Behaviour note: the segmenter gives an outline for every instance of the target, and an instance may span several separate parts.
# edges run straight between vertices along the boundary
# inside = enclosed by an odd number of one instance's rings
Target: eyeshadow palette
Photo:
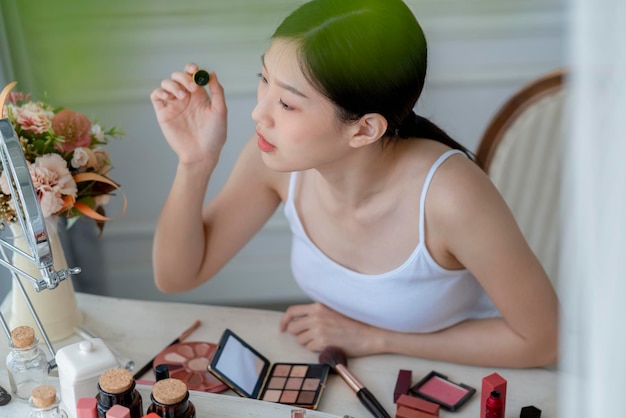
[[[459,408],[473,396],[476,391],[473,387],[460,383],[455,383],[451,381],[444,375],[435,371],[432,371],[412,387],[409,391],[414,395],[438,404],[443,408],[450,411],[455,411]]]
[[[164,364],[168,367],[169,376],[181,380],[187,384],[187,389],[213,393],[217,393],[225,391],[229,388],[206,369],[214,355],[217,345],[212,343],[204,342],[181,342],[170,346],[157,355],[153,363],[154,368],[160,364]]]
[[[285,363],[276,363],[272,365],[266,358],[230,330],[226,329],[223,334],[208,369],[212,373],[234,391],[243,397],[284,404],[316,410],[331,368],[325,364]]]

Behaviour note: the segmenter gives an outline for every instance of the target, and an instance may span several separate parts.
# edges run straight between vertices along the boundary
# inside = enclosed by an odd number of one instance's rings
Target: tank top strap
[[[298,172],[295,171],[290,173],[290,177],[287,198],[285,204],[288,204],[293,203],[294,195],[297,182]]]
[[[439,167],[446,159],[455,154],[459,154],[466,155],[462,151],[455,149],[451,149],[442,154],[433,164],[428,172],[423,185],[420,198],[419,215],[419,242],[424,244],[425,240],[425,203],[427,192],[433,177],[436,171]]]

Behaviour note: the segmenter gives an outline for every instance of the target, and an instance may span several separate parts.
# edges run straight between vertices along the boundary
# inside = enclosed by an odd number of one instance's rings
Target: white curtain
[[[622,409],[623,383],[626,374],[626,335],[623,322],[626,317],[626,163],[626,48],[623,43],[626,38],[626,3],[621,0],[571,0],[570,53],[572,65],[572,97],[564,185],[562,274],[560,281],[563,285],[563,325],[559,416],[569,418],[626,416]]]

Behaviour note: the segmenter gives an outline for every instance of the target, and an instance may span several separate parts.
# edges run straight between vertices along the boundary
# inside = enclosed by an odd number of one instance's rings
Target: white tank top
[[[400,266],[382,274],[362,274],[341,266],[325,255],[308,237],[298,216],[293,199],[298,172],[291,173],[287,200],[284,206],[284,211],[293,234],[291,261],[294,278],[303,291],[312,299],[356,320],[381,328],[402,332],[435,332],[465,320],[499,316],[499,313],[480,285],[468,270],[448,270],[437,264],[424,244],[424,212],[426,195],[433,176],[438,167],[450,156],[461,151],[451,150],[439,156],[428,173],[421,191],[419,221],[419,243],[407,260]]]

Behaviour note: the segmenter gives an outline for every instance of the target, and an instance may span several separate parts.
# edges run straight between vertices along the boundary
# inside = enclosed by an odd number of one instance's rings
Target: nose
[[[262,95],[260,91],[257,96],[257,103],[252,111],[251,116],[254,121],[258,123],[262,123],[266,124],[272,119],[268,111],[267,101],[267,94],[263,94]]]
[[[266,113],[264,109],[261,101],[259,101],[252,111],[251,116],[254,121],[258,123],[262,122],[263,120],[267,118]]]

